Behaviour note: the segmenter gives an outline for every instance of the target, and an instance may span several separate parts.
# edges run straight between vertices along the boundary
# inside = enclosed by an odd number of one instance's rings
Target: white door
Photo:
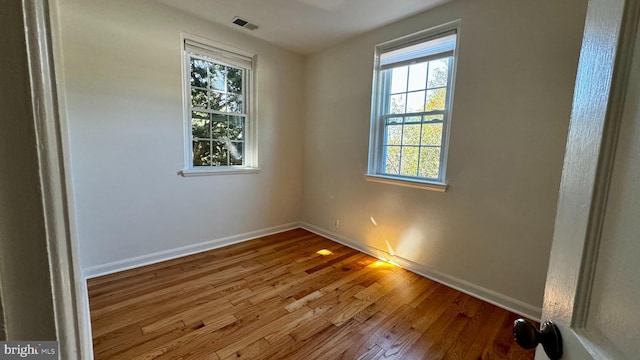
[[[640,0],[590,0],[579,66],[556,219],[556,225],[545,292],[543,321],[551,320],[559,327],[563,344],[563,359],[640,359],[640,38],[637,34],[637,24],[640,11]],[[541,346],[537,346],[536,359],[547,359]]]

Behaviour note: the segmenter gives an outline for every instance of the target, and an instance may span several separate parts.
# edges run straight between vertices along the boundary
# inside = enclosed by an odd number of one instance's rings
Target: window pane
[[[225,115],[212,114],[212,121],[211,125],[212,131],[212,139],[227,139],[227,120]]]
[[[410,123],[418,123],[422,122],[422,116],[413,116],[409,117],[406,117],[405,120],[405,124]]]
[[[242,97],[241,95],[231,94],[227,94],[226,97],[226,111],[229,112],[234,112],[241,113],[243,112],[242,101]]]
[[[420,112],[424,111],[425,105],[425,91],[418,91],[416,92],[408,93],[407,98],[407,113]]]
[[[421,125],[416,123],[415,125],[404,125],[402,141],[402,145],[420,145],[420,141]]]
[[[422,139],[421,141],[422,145],[432,145],[439,146],[441,145],[443,124],[441,123],[427,123],[422,125]]]
[[[227,67],[219,64],[210,63],[209,71],[210,83],[212,89],[220,91],[226,91],[226,87],[225,78],[226,80]]]
[[[230,165],[243,165],[243,151],[244,143],[242,142],[229,142]]]
[[[440,110],[444,110],[446,101],[446,88],[439,88],[441,89],[427,90],[427,103],[425,107],[425,111]]]
[[[192,134],[193,138],[203,138],[207,139],[210,138],[210,125],[209,114],[201,112],[192,112]]]
[[[400,175],[411,176],[417,176],[418,172],[418,159],[419,147],[407,147],[403,146],[402,151],[401,166]]]
[[[193,141],[192,153],[193,157],[193,166],[211,166],[210,149],[210,141],[205,141],[199,140],[197,141]]]
[[[423,62],[425,63],[416,64],[409,66],[409,78],[408,91],[421,90],[426,88],[427,72],[427,62]]]
[[[207,108],[207,91],[196,89],[192,89],[191,94],[191,99],[192,107],[197,108]]]
[[[240,116],[228,116],[229,121],[228,126],[228,136],[230,140],[243,140],[244,136],[244,118]]]
[[[385,136],[386,140],[386,145],[401,145],[402,135],[402,125],[390,125],[386,127],[386,132]]]
[[[395,175],[399,174],[400,166],[400,146],[387,146],[385,150],[385,155],[386,153],[385,160],[385,172],[388,174],[395,174]]]
[[[234,68],[228,68],[227,79],[227,91],[238,94],[242,94],[242,82],[243,70]]]
[[[228,160],[227,141],[229,140],[214,140],[212,143],[212,164],[215,166],[226,166],[229,164]]]
[[[216,92],[211,92],[211,96],[210,107],[213,110],[224,112],[226,112],[226,95],[222,93]]]
[[[439,147],[422,147],[420,150],[420,162],[419,171],[418,175],[422,177],[437,179],[439,175],[440,155],[440,151],[441,151]]]
[[[390,98],[390,114],[400,114],[405,113],[405,105],[406,95],[404,94],[399,94],[397,95],[391,95]]]
[[[391,93],[395,93],[406,92],[407,86],[407,75],[408,67],[405,66],[392,69]]]
[[[440,59],[429,62],[428,82],[427,86],[429,88],[445,86],[447,85],[448,69],[449,57],[444,59]]]
[[[403,122],[403,118],[401,117],[394,117],[392,118],[387,118],[387,124],[390,124],[399,123],[399,124]]]
[[[206,88],[208,84],[207,70],[208,62],[192,58],[190,60],[190,80],[191,86],[201,87]]]

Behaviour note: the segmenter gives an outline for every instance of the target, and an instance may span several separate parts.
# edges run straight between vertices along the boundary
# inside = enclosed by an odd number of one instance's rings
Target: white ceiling
[[[451,0],[155,0],[186,12],[249,34],[301,54],[309,54],[328,47],[346,39],[434,7]],[[230,23],[236,15],[259,26],[258,30],[250,31]]]

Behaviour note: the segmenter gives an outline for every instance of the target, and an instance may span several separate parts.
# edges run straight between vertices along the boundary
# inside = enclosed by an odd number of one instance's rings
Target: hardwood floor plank
[[[373,360],[378,359],[383,355],[384,351],[383,349],[376,345],[374,345],[374,346],[367,350],[368,351],[355,358],[358,360]]]
[[[198,360],[261,359],[435,359],[533,359],[533,351],[521,349],[511,339],[511,325],[516,315],[405,270],[381,261],[302,229],[296,229],[233,245],[93,279],[88,280],[95,360],[190,359]]]
[[[508,312],[502,309],[494,307],[489,318],[479,332],[482,336],[477,337],[465,355],[465,358],[485,359],[487,350],[492,344],[498,334],[502,331],[501,325],[506,317],[508,316]]]

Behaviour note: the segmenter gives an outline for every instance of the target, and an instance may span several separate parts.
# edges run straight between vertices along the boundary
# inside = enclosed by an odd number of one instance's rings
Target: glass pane
[[[229,145],[230,165],[243,165],[243,153],[244,143],[242,142],[231,142],[227,145]]]
[[[416,91],[418,92],[407,93],[407,113],[420,112],[424,111],[425,99],[425,91]]]
[[[422,116],[412,116],[410,117],[406,117],[405,120],[405,124],[410,123],[420,123],[422,120]]]
[[[420,150],[420,157],[419,176],[427,178],[436,179],[439,177],[440,153],[440,147],[422,147]]]
[[[412,176],[416,176],[418,173],[418,161],[419,147],[407,147],[403,146],[402,149],[401,167],[400,172],[401,175]]]
[[[448,70],[449,58],[440,59],[429,62],[428,80],[427,84],[428,88],[438,87],[442,87],[447,85]]]
[[[242,82],[243,70],[229,67],[227,75],[227,91],[238,94],[242,94]]]
[[[443,124],[441,123],[427,123],[422,125],[422,138],[421,145],[432,145],[439,146],[441,145]]]
[[[404,125],[402,140],[402,145],[420,145],[421,124],[417,124],[413,125]]]
[[[207,108],[207,91],[196,89],[192,89],[191,94],[191,99],[192,107],[197,108]]]
[[[392,69],[391,93],[395,93],[406,92],[407,86],[407,75],[408,67],[405,66]]]
[[[416,64],[409,66],[409,78],[408,91],[421,90],[426,88],[427,72],[427,62],[423,62],[425,63]]]
[[[208,84],[207,71],[208,62],[192,58],[190,60],[190,66],[191,78],[190,80],[191,86],[201,87],[206,88]]]
[[[207,139],[210,138],[210,127],[209,114],[201,112],[192,112],[192,134],[193,138],[203,138]]]
[[[390,114],[400,114],[405,113],[405,106],[406,94],[400,94],[396,95],[391,95],[390,98]]]
[[[244,118],[240,116],[228,116],[229,121],[228,124],[228,136],[230,140],[243,140],[244,136]]]
[[[212,162],[214,166],[228,166],[228,157],[227,144],[228,140],[214,140],[212,143]]]
[[[199,140],[197,141],[193,141],[192,153],[193,157],[193,166],[211,166],[210,149],[210,141],[205,141]]]
[[[386,140],[386,145],[401,145],[402,135],[402,125],[390,125],[386,127],[386,132],[385,136]]]
[[[211,99],[210,103],[211,107],[209,107],[213,110],[224,112],[226,111],[226,95],[222,93],[216,92],[211,92]]]
[[[397,146],[387,146],[385,150],[385,173],[390,174],[399,174],[400,166],[400,151],[401,147]]]
[[[403,122],[403,118],[401,117],[394,117],[392,118],[387,118],[387,124],[394,124],[396,123],[401,124]]]
[[[212,89],[225,92],[226,88],[225,80],[227,71],[227,67],[219,64],[210,63],[209,72],[209,77],[210,85]]]
[[[234,112],[241,113],[243,112],[242,101],[242,97],[241,95],[231,94],[227,94],[226,97],[226,111],[229,112]]]
[[[211,124],[212,136],[213,139],[227,139],[227,125],[228,123],[226,115],[212,114],[212,120]]]
[[[439,88],[441,89],[427,90],[427,103],[425,107],[425,111],[440,110],[444,110],[446,101],[446,88]]]

